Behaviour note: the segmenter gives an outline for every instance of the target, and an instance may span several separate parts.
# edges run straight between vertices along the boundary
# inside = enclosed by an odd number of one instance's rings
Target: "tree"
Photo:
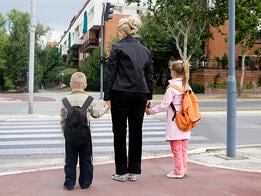
[[[66,68],[66,67],[61,61],[61,57],[57,47],[53,47],[47,46],[45,48],[41,49],[36,49],[36,64],[39,64],[40,70],[38,74],[39,76],[39,80],[37,80],[37,84],[38,86],[49,87],[53,87],[58,85],[59,81],[60,72]]]
[[[153,55],[154,73],[155,73],[154,77],[157,81],[158,85],[162,85],[162,83],[160,79],[163,73],[164,74],[168,74],[166,73],[165,73],[167,69],[169,58],[172,56],[177,57],[178,53],[175,46],[175,43],[172,37],[168,32],[166,25],[162,23],[158,22],[158,21],[157,17],[151,15],[147,15],[147,16],[142,17],[143,24],[139,31],[140,39],[142,43],[143,44],[151,51]]]
[[[28,70],[29,62],[29,38],[30,16],[28,13],[21,12],[15,9],[10,11],[7,15],[8,16],[7,23],[7,30],[8,34],[6,34],[8,44],[5,47],[6,50],[5,61],[3,68],[3,85],[5,89],[15,89],[24,90],[26,86],[27,80],[26,74]],[[35,50],[35,54],[38,54],[42,47],[39,42],[41,36],[43,36],[48,33],[50,29],[49,27],[45,27],[41,24],[37,24],[36,29],[35,38],[36,36]],[[41,64],[37,55],[35,55],[35,73],[34,78],[35,88],[33,89],[37,90],[41,83],[43,70]]]
[[[7,65],[5,71],[6,75],[5,82],[10,81],[12,83],[10,87],[21,88],[19,87],[25,86],[26,82],[26,72],[28,68],[29,54],[29,31],[30,17],[28,13],[24,13],[16,10],[12,10],[8,15],[8,32],[10,33],[9,38],[9,44],[7,47],[7,54],[8,56],[7,61]]]
[[[2,16],[0,12],[0,69],[2,69],[4,65],[6,56],[5,57],[5,53],[4,49],[7,44],[7,33],[4,26],[5,24],[5,20],[3,16]]]
[[[91,90],[99,90],[100,84],[100,47],[98,47],[93,50],[86,63],[83,64],[82,70],[86,75],[88,83],[88,89]],[[106,67],[105,65],[104,67]]]
[[[242,94],[244,77],[245,71],[245,58],[248,53],[249,49],[251,49],[252,48],[260,33],[261,17],[261,4],[260,0],[252,0],[248,1],[236,0],[236,22],[235,20],[236,26],[236,44],[240,45],[242,57],[241,64],[241,73],[240,84],[238,92],[239,97]]]
[[[4,17],[0,14],[0,90],[3,90],[4,86],[4,71],[6,60],[7,54],[5,49],[8,44],[7,35],[7,33],[4,26],[5,25],[5,21]]]
[[[200,51],[202,51],[202,47],[204,40],[211,37],[211,35],[209,32],[209,27],[213,26],[217,27],[224,23],[227,17],[228,7],[227,0],[212,1],[204,0],[201,1],[197,0],[180,1],[166,0],[157,0],[156,2],[149,0],[147,2],[149,5],[149,11],[153,12],[153,17],[156,17],[159,25],[165,24],[168,31],[174,40],[176,48],[177,48],[180,58],[185,61],[189,61],[193,55],[197,54]],[[126,2],[130,3],[132,2],[141,3],[141,0],[129,0]]]

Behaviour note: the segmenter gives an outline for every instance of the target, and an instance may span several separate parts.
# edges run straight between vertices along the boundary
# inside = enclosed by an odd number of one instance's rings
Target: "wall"
[[[214,57],[218,57],[221,59],[224,55],[225,54],[229,55],[229,45],[228,41],[229,31],[229,23],[227,20],[224,25],[223,25],[218,28],[211,27],[210,31],[213,35],[213,39],[211,38],[206,41],[205,44],[204,49],[205,47],[205,53],[208,57],[208,68],[218,68],[217,63],[214,59]],[[258,41],[254,44],[253,48],[248,51],[248,55],[253,57],[254,59],[252,60],[255,60],[255,56],[254,52],[256,48],[261,48],[261,40],[256,40]],[[236,66],[238,65],[238,56],[242,55],[241,48],[239,45],[236,45],[236,52],[235,56]],[[261,67],[260,62],[256,62],[257,69],[261,69]]]
[[[219,80],[217,82],[221,84],[227,82],[228,74],[228,70],[216,69],[200,69],[192,73],[191,74],[190,78],[192,82],[192,83],[201,84],[205,86],[210,85],[208,84],[213,84],[216,76],[218,75],[216,74],[220,74]],[[261,79],[261,71],[245,71],[244,84],[244,86],[248,85],[252,81],[254,81],[257,85],[260,77]],[[238,84],[240,81],[241,74],[241,70],[236,70],[236,80]]]

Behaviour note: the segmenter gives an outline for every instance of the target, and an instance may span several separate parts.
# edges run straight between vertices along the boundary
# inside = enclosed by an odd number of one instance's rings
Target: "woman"
[[[140,19],[133,17],[128,17],[120,20],[117,27],[119,40],[116,44],[113,45],[107,64],[107,74],[106,87],[104,95],[105,104],[111,104],[111,111],[114,139],[115,170],[115,174],[112,175],[112,179],[118,181],[125,181],[128,179],[131,181],[136,181],[137,177],[136,175],[141,173],[142,140],[142,127],[145,108],[152,98],[152,91],[153,87],[152,82],[153,77],[152,60],[151,52],[141,44],[138,40],[134,38],[136,36],[138,29],[141,25]],[[126,144],[127,126],[128,121],[129,140],[128,141],[128,156],[127,153]]]

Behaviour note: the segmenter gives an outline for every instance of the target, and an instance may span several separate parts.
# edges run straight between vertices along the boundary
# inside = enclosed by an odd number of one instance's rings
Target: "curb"
[[[192,163],[194,163],[205,166],[210,167],[220,168],[225,169],[229,169],[233,170],[250,172],[255,173],[261,173],[261,169],[257,169],[257,171],[255,168],[251,169],[247,169],[236,167],[226,166],[226,163],[230,161],[235,161],[249,159],[248,157],[247,159],[247,155],[238,155],[235,157],[230,158],[225,155],[220,156],[220,152],[225,150],[227,148],[225,147],[212,147],[208,148],[199,148],[191,150],[188,152],[188,156],[191,155],[198,155],[197,159],[200,155],[209,153],[210,155],[208,156],[212,157],[216,157],[220,158],[224,160],[224,163],[220,165],[211,163],[205,163],[202,161],[200,161],[194,160],[188,157],[188,161]],[[240,145],[236,146],[236,148],[237,150],[250,148],[261,148],[261,144],[255,144],[251,145]],[[259,159],[260,165],[261,163],[261,158],[259,158],[258,156],[255,158]]]

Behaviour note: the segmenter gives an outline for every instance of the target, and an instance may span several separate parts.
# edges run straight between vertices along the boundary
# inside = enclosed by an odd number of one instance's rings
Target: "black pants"
[[[69,143],[65,141],[65,167],[64,165],[65,179],[64,186],[75,186],[76,180],[76,171],[78,159],[79,156],[79,163],[80,169],[79,184],[81,188],[87,188],[92,184],[93,176],[93,165],[92,148],[92,144],[91,135],[89,132],[88,140],[87,144],[79,147],[73,146]]]
[[[122,175],[127,173],[140,174],[141,172],[142,141],[142,129],[145,107],[146,107],[147,97],[145,93],[133,93],[117,91],[112,91],[111,98],[111,110],[112,120],[114,139],[114,152],[115,160],[116,174]],[[128,145],[128,157],[127,154],[126,144],[127,128],[127,121],[128,123],[129,138]]]

